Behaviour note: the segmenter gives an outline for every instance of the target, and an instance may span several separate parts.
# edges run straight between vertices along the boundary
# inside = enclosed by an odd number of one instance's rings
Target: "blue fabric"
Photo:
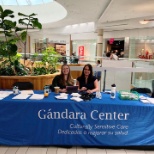
[[[84,102],[75,102],[70,99],[70,94],[68,100],[57,100],[54,93],[50,93],[48,97],[41,100],[32,100],[28,99],[24,100],[12,100],[13,94],[6,98],[0,101],[0,144],[3,145],[75,145],[98,146],[130,146],[134,145],[138,146],[143,145],[154,145],[154,124],[153,126],[154,118],[154,104],[144,104],[139,101],[121,100],[118,97],[118,93],[116,99],[111,99],[109,94],[102,94],[102,99],[95,98],[90,101]],[[43,91],[35,91],[35,93],[43,93]]]

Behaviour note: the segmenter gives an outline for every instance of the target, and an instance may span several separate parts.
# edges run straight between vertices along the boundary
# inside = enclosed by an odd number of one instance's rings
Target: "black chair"
[[[133,88],[132,87],[131,91],[135,91],[139,93],[141,93],[150,94],[151,96],[152,91],[148,88],[135,88],[137,87]]]
[[[154,92],[154,80],[152,80],[152,92]]]
[[[19,90],[33,90],[34,88],[33,84],[30,82],[16,82],[12,85],[14,86],[12,87],[17,86]]]
[[[152,80],[152,93],[151,97],[154,98],[154,80]]]

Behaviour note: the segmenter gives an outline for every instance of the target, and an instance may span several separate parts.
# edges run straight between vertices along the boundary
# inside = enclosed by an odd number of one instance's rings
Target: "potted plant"
[[[18,25],[16,21],[10,20],[14,18],[14,13],[12,10],[6,9],[4,10],[0,4],[0,34],[4,35],[3,36],[0,41],[0,55],[3,56],[3,61],[0,66],[0,70],[1,69],[4,71],[0,71],[1,74],[0,75],[27,75],[28,73],[27,69],[19,62],[19,58],[17,58],[17,50],[18,48],[16,44],[20,41],[24,46],[24,59],[26,59],[26,42],[27,37],[28,29],[33,28],[43,29],[41,24],[35,16],[37,15],[33,13],[29,15],[26,15],[22,13],[18,13],[19,16],[24,17],[20,19],[19,18]],[[4,68],[2,67],[5,66]]]
[[[58,72],[55,74],[51,74],[57,71],[56,69],[57,63],[59,60],[60,55],[56,52],[54,48],[48,48],[44,50],[41,56],[41,61],[36,61],[38,56],[40,56],[40,54],[36,53],[32,56],[31,63],[33,60],[33,64],[31,68],[27,67],[25,63],[21,63],[20,58],[21,58],[21,54],[17,53],[17,43],[21,42],[24,46],[24,60],[26,60],[26,41],[28,30],[28,29],[32,28],[36,28],[41,29],[42,27],[41,23],[38,20],[35,16],[36,14],[33,13],[29,15],[21,14],[23,13],[18,13],[19,16],[24,17],[21,19],[19,19],[18,24],[14,20],[13,22],[14,17],[13,12],[12,10],[3,10],[2,6],[0,6],[0,33],[3,37],[0,38],[0,85],[1,89],[12,89],[12,85],[16,82],[25,82],[25,81],[33,83],[34,87],[35,90],[39,90],[43,89],[44,85],[51,84],[54,77]]]

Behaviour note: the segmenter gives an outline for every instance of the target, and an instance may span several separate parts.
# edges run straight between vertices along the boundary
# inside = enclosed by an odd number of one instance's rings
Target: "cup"
[[[101,92],[96,92],[96,98],[101,99],[102,99],[102,97]]]
[[[77,80],[76,79],[72,79],[74,80],[74,86],[76,86],[76,85]]]
[[[54,87],[55,93],[58,94],[59,92],[60,87],[56,86],[58,87]]]

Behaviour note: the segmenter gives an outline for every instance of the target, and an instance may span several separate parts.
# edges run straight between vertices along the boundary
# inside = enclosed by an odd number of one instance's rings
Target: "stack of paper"
[[[73,97],[69,99],[73,100],[75,100],[73,101],[80,102],[84,100],[78,97]]]
[[[1,100],[6,97],[13,93],[12,91],[0,91],[0,100]]]
[[[26,94],[22,95],[24,94],[19,94],[12,98],[13,99],[26,99],[31,95]]]
[[[147,99],[150,103],[154,104],[154,98],[147,98]]]
[[[79,97],[82,96],[78,93],[72,93],[71,96],[75,97]]]
[[[28,99],[39,100],[44,98],[44,94],[34,94]]]
[[[55,97],[55,98],[60,99],[68,99],[68,94],[64,93],[60,93],[60,95],[56,96]]]

